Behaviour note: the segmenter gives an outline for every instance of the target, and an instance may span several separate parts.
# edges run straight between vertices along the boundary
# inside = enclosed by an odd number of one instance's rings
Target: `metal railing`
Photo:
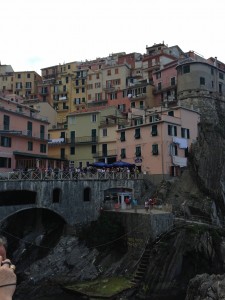
[[[89,171],[85,172],[81,171],[82,172],[72,171],[60,171],[62,170],[54,171],[40,171],[38,170],[24,171],[18,170],[20,171],[4,172],[0,172],[0,181],[15,181],[28,180],[32,181],[39,180],[92,180],[126,180],[143,179],[143,173],[136,174],[138,173],[129,173],[121,171],[122,172],[98,172],[100,171],[93,172]]]

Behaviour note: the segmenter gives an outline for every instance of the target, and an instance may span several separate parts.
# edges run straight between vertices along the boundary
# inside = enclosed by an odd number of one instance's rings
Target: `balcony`
[[[113,149],[113,150],[104,151],[100,151],[93,154],[93,158],[97,158],[112,157],[116,157],[117,155],[117,149]]]
[[[9,130],[5,130],[0,128],[0,135],[11,136],[17,136],[28,137],[32,139],[39,139],[47,141],[48,140],[48,136],[44,134],[40,134],[39,132],[33,132],[29,130],[18,130],[17,128],[13,128]]]
[[[98,137],[96,136],[85,136],[83,137],[75,137],[75,144],[90,144],[94,143],[94,144],[98,142]]]
[[[105,85],[107,86],[103,86],[103,90],[107,92],[112,92],[116,90],[115,86],[111,85]]]
[[[92,101],[87,103],[88,108],[95,107],[103,106],[107,106],[108,105],[108,101],[106,100],[94,100]]]
[[[68,100],[67,96],[61,96],[63,97],[59,97],[59,101],[67,101]]]
[[[41,90],[40,93],[42,95],[48,95],[48,90]]]
[[[141,93],[143,94],[132,95],[128,98],[132,101],[142,100],[145,100],[147,96],[146,93]]]
[[[153,94],[156,94],[166,92],[171,90],[175,90],[177,89],[177,85],[175,84],[176,85],[171,85],[163,87],[160,89],[159,90],[156,86],[153,90]]]

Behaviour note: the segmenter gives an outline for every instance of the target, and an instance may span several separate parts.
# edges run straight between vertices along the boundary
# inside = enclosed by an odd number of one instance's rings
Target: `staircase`
[[[147,269],[148,267],[150,256],[152,246],[153,245],[148,242],[146,245],[145,249],[143,253],[139,262],[139,264],[136,271],[134,276],[132,280],[131,281],[132,285],[139,285],[144,277]]]

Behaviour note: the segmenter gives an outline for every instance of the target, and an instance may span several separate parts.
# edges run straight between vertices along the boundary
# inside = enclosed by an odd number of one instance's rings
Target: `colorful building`
[[[38,111],[35,109],[1,97],[0,100],[0,172],[9,171],[15,169],[33,169],[37,167],[44,168],[48,165],[48,123],[47,118],[40,116]]]
[[[173,176],[177,176],[181,174],[183,168],[187,166],[187,157],[192,143],[194,143],[198,135],[198,124],[200,120],[200,116],[198,112],[178,106],[167,109],[168,108],[157,107],[151,110],[133,110],[129,116],[130,124],[127,126],[118,130],[117,144],[117,148],[120,158],[130,163],[135,163],[140,170],[149,174],[155,180],[159,180]]]

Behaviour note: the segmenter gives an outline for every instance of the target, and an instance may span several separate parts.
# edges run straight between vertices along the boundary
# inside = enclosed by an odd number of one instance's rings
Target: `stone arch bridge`
[[[0,178],[0,221],[18,212],[23,210],[36,208],[47,209],[55,213],[65,220],[66,223],[71,226],[89,222],[97,219],[99,215],[101,204],[107,197],[114,195],[118,192],[128,192],[139,199],[143,185],[143,179],[141,175],[132,177],[128,174],[125,175],[123,174],[119,176],[105,176],[90,177],[85,175],[79,178],[63,177],[52,178],[46,177],[38,178],[23,176],[18,176],[14,177],[9,175]]]

